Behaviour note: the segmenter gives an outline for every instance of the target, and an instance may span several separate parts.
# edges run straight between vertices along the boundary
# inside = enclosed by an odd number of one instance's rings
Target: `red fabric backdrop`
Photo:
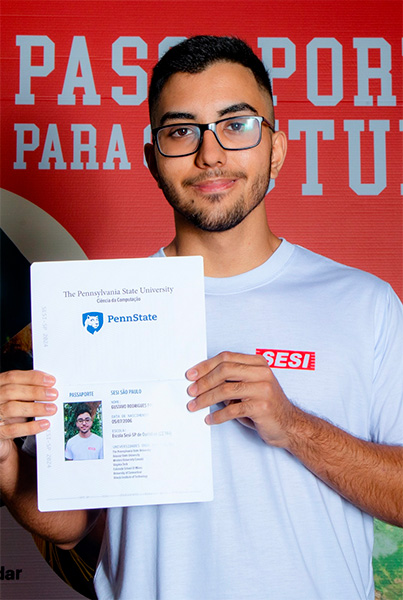
[[[142,149],[147,121],[146,83],[161,46],[175,39],[199,33],[237,35],[247,40],[272,70],[278,125],[290,138],[287,161],[274,189],[267,195],[267,208],[272,229],[279,235],[341,261],[370,271],[389,281],[402,296],[402,42],[401,38],[402,8],[400,0],[335,2],[331,1],[286,0],[274,2],[192,2],[12,1],[3,1],[2,10],[2,187],[26,198],[52,215],[78,242],[89,258],[145,256],[169,241],[173,233],[171,213],[143,163]],[[84,149],[88,143],[93,146],[92,154]],[[109,168],[104,168],[109,149]]]

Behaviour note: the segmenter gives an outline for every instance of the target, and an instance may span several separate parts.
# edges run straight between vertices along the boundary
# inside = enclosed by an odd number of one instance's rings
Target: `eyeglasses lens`
[[[254,117],[240,117],[223,121],[222,121],[217,124],[216,130],[218,138],[223,147],[227,149],[240,149],[247,148],[254,145],[258,142],[260,134],[260,121]]]
[[[236,117],[222,120],[210,125],[222,147],[228,150],[239,150],[249,148],[258,144],[260,139],[261,123],[260,118],[249,116],[247,117]],[[191,124],[177,124],[170,126],[164,127],[158,131],[158,142],[162,153],[169,156],[179,156],[194,153],[198,148],[201,135],[200,126]]]
[[[200,137],[200,131],[197,125],[184,125],[177,124],[161,129],[158,133],[158,141],[161,151],[165,154],[171,156],[176,156],[191,153],[197,148]]]

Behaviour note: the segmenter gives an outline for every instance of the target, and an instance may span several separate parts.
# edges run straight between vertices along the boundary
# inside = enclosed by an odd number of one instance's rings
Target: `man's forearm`
[[[312,472],[339,494],[364,511],[379,519],[403,528],[403,447],[377,444],[365,441],[355,437],[322,419],[311,415],[295,407],[294,418],[288,432],[289,442],[287,449],[295,456]]]
[[[99,511],[88,511],[84,510],[52,512],[40,512],[37,507],[36,474],[36,464],[34,459],[20,450],[14,444],[7,458],[0,462],[0,474],[2,499],[15,519],[26,529],[66,549],[72,548],[88,533],[98,517]]]
[[[339,494],[364,511],[382,520],[403,527],[403,482],[402,478],[403,456],[403,447],[370,443],[357,438],[322,419],[305,412],[292,404],[285,394],[264,357],[230,352],[224,352],[199,363],[187,371],[186,378],[193,383],[188,387],[188,394],[192,397],[187,406],[191,412],[206,408],[223,401],[225,407],[209,413],[204,420],[211,425],[217,425],[235,419],[252,425],[264,442],[271,446],[286,449],[300,460],[302,464]]]

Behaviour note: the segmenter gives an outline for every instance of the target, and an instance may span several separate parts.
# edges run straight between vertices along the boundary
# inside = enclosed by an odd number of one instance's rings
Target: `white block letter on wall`
[[[272,81],[277,78],[288,78],[296,71],[296,52],[295,45],[289,38],[281,37],[279,38],[257,38],[258,47],[262,49],[262,61],[268,71]],[[285,55],[285,67],[273,67],[273,48],[280,48],[284,49]],[[273,105],[277,106],[277,97],[273,94]]]
[[[71,170],[80,170],[84,168],[83,163],[81,160],[81,156],[82,152],[88,152],[88,161],[86,164],[86,169],[91,170],[98,169],[98,164],[96,161],[96,130],[91,124],[72,124],[71,129],[74,135],[73,144],[73,161],[71,164]],[[83,142],[82,135],[84,132],[88,133],[88,143]]]
[[[307,98],[316,106],[335,106],[343,99],[343,51],[342,46],[335,38],[315,38],[307,45]],[[319,95],[318,90],[318,49],[331,49],[331,55],[332,91],[332,95]]]
[[[137,65],[124,65],[123,56],[124,48],[137,48],[137,58],[142,59],[147,59],[147,45],[139,36],[121,36],[112,44],[112,68],[119,76],[128,76],[137,78],[136,82],[137,86],[136,94],[123,94],[123,87],[112,87],[112,97],[119,105],[130,106],[136,106],[141,104],[147,97],[147,73],[144,69]]]
[[[344,130],[348,132],[349,164],[349,184],[351,189],[358,195],[379,195],[386,187],[386,131],[389,131],[389,121],[385,120],[369,120],[369,130],[373,132],[374,162],[374,183],[361,183],[361,134],[364,130],[364,120],[344,120]]]
[[[83,105],[100,105],[101,101],[100,96],[96,91],[85,36],[74,36],[71,49],[66,72],[65,77],[62,94],[58,94],[58,105],[76,105],[76,97],[74,92],[75,88],[84,88],[83,101]],[[81,76],[77,75],[79,67],[81,70]]]
[[[304,119],[302,120],[289,120],[289,140],[299,140],[301,132],[305,132],[306,144],[306,183],[302,185],[302,195],[323,195],[323,186],[318,181],[318,133],[322,131],[322,136],[324,140],[334,140],[334,120],[310,120]]]
[[[354,102],[355,106],[373,106],[373,98],[369,93],[369,79],[379,79],[381,82],[381,95],[377,97],[377,106],[396,106],[396,96],[392,95],[391,58],[391,46],[387,41],[381,38],[354,38],[353,44],[357,51],[357,78],[358,94],[354,98]],[[369,67],[369,49],[378,49],[380,53],[380,67]]]
[[[55,62],[55,44],[48,36],[38,35],[16,35],[16,45],[20,47],[19,93],[15,95],[15,104],[20,105],[31,105],[35,104],[35,96],[31,91],[31,77],[46,77],[54,70]],[[39,47],[43,48],[43,65],[32,65],[32,47]]]
[[[14,124],[14,129],[17,133],[17,142],[16,161],[13,165],[14,169],[26,169],[27,164],[24,161],[24,155],[25,151],[32,151],[36,149],[39,145],[39,128],[34,124]],[[25,139],[25,132],[31,132],[31,141],[26,143]]]

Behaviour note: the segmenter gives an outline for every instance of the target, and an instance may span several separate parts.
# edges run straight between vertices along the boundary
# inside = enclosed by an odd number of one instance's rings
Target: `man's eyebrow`
[[[257,115],[258,113],[257,109],[245,102],[236,103],[218,111],[218,116],[222,117],[228,114],[240,112],[245,111],[249,111]],[[171,120],[180,120],[195,121],[196,119],[195,115],[191,113],[174,111],[169,111],[164,113],[160,120],[160,126],[162,126],[166,121]]]
[[[222,117],[228,114],[233,113],[244,111],[250,111],[257,115],[259,113],[258,112],[254,107],[249,104],[245,102],[241,102],[241,103],[234,104],[223,109],[217,112]]]
[[[167,120],[188,120],[195,121],[195,117],[193,114],[184,112],[179,112],[169,111],[165,113],[164,114],[160,119],[160,123],[161,127]]]

